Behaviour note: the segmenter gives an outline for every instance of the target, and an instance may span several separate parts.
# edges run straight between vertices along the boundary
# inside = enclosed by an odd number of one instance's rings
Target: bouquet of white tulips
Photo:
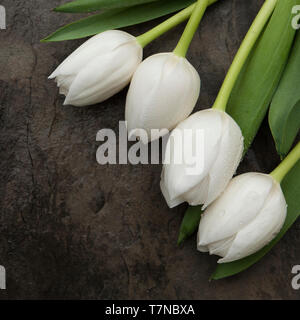
[[[59,92],[66,97],[64,103],[80,107],[103,102],[129,85],[125,106],[125,117],[129,138],[134,137],[146,144],[163,136],[172,130],[167,142],[168,161],[163,164],[160,187],[167,204],[171,208],[185,202],[190,205],[184,217],[179,234],[179,244],[198,230],[197,250],[220,256],[219,264],[213,278],[218,279],[235,274],[249,267],[267,253],[300,215],[300,142],[295,143],[300,126],[300,95],[299,91],[300,35],[292,25],[295,18],[294,6],[300,4],[300,0],[266,0],[245,37],[229,69],[213,106],[192,114],[200,93],[201,82],[198,72],[185,57],[190,44],[207,7],[218,0],[114,0],[79,0],[57,7],[56,12],[84,12],[103,11],[62,28],[43,40],[47,42],[67,40],[93,36],[70,55],[49,77],[57,82]],[[269,108],[269,125],[282,162],[269,174],[252,172],[233,177],[243,156],[251,144]],[[155,54],[142,61],[145,46],[180,23],[188,19],[186,27],[173,51]],[[116,29],[156,18],[179,10],[179,12],[144,34],[137,36]],[[199,146],[203,154],[193,162],[202,170],[191,173],[192,151]],[[191,132],[190,139],[183,148],[182,141],[175,138],[179,134],[183,135],[186,130]],[[203,135],[203,140],[196,140],[199,130]],[[178,156],[183,159],[181,163],[174,161]]]

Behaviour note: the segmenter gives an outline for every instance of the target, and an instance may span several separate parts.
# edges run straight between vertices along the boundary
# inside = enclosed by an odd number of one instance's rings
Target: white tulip
[[[117,30],[111,30],[99,34],[88,40],[75,51],[50,75],[50,79],[56,78],[56,82],[60,88],[60,93],[66,96],[64,104],[70,104],[76,106],[85,106],[101,102],[109,98],[124,88],[130,81],[134,72],[142,60],[143,50],[135,37],[125,32]]]
[[[223,192],[236,170],[241,159],[243,148],[243,137],[240,128],[232,118],[225,112],[213,109],[207,109],[196,113],[192,115],[187,119],[179,124],[170,135],[166,150],[169,155],[169,160],[164,165],[161,180],[161,190],[170,208],[174,207],[181,203],[186,201],[191,205],[198,205],[203,204],[205,208],[211,203]],[[176,138],[176,134],[181,131],[183,136],[191,129],[191,138],[181,146],[181,142]],[[203,169],[196,173],[190,172],[191,164]],[[193,157],[197,146],[201,153]],[[180,159],[180,155],[183,160],[182,163],[176,163],[175,159]],[[202,139],[197,139],[197,132],[202,133]]]
[[[285,199],[279,183],[269,175],[257,173],[247,173],[236,177],[232,180],[224,192],[206,211],[203,215],[199,227],[197,245],[199,251],[218,255],[224,258],[219,259],[218,263],[222,263],[234,261],[250,255],[256,252],[265,246],[276,237],[283,225],[286,217],[287,207]]]
[[[140,64],[133,76],[127,96],[125,117],[129,134],[131,136],[139,137],[145,144],[149,140],[154,140],[165,134],[167,130],[171,130],[181,121],[188,117],[194,108],[199,96],[200,90],[200,78],[198,73],[192,65],[188,62],[186,58],[180,57],[172,53],[161,53],[149,57]],[[142,130],[143,134],[146,130],[149,139],[144,139],[145,135],[140,134]],[[152,132],[151,136],[151,129],[158,129],[156,133]]]

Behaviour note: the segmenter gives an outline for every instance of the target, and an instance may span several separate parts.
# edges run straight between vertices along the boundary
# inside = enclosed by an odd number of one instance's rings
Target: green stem
[[[157,38],[171,29],[188,19],[191,15],[194,9],[195,5],[196,4],[193,4],[178,13],[165,21],[149,31],[137,37],[137,41],[139,42],[142,47],[144,47]]]
[[[277,0],[266,0],[264,4],[253,22],[240,47],[238,51],[226,76],[218,95],[212,108],[221,110],[225,112],[230,95],[235,84],[239,74],[247,59],[251,51],[262,31],[265,25],[269,19],[273,12],[277,2]]]
[[[174,50],[174,54],[175,54],[180,57],[185,57],[191,42],[197,29],[204,14],[207,8],[208,4],[208,0],[198,0],[196,4],[192,14],[180,39],[175,49]]]
[[[286,175],[300,159],[300,142],[298,142],[298,143],[293,149],[287,156],[274,171],[270,174],[274,179],[280,183]]]
[[[196,3],[194,3],[173,16],[149,31],[137,37],[137,40],[143,48],[157,38],[171,29],[175,27],[189,18],[195,9]],[[210,5],[214,3],[219,0],[209,0],[207,5]]]

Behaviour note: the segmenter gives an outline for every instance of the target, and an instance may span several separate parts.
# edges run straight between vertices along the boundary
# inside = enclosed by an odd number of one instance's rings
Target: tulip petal
[[[201,184],[202,180],[206,178],[217,156],[222,133],[222,124],[221,113],[209,109],[198,112],[194,114],[184,121],[180,123],[172,133],[169,139],[166,151],[171,150],[171,162],[164,165],[164,174],[162,177],[162,181],[169,193],[171,200],[181,196],[186,202],[187,200],[195,205],[202,203],[206,199],[208,184],[208,179],[205,183]],[[183,134],[186,129],[192,130],[192,143],[188,145],[188,152],[184,153],[184,149],[180,145],[181,141],[175,136],[177,130]],[[187,169],[194,160],[200,168],[202,162],[203,166],[201,172],[196,174],[187,174]],[[203,152],[200,157],[192,158],[196,142]],[[203,132],[203,141],[197,141],[196,136],[197,131]],[[182,164],[173,163],[174,158],[178,160],[181,156],[183,160]],[[170,147],[171,143],[175,144]]]
[[[121,44],[123,44],[129,41],[135,41],[136,38],[129,34],[125,32],[118,30],[109,30],[94,36],[85,42],[63,61],[53,73],[49,77],[49,79],[53,79],[59,75],[64,76],[77,74],[83,68],[93,59],[98,56],[104,55],[112,51]]]
[[[70,87],[69,92],[66,98],[66,104],[71,104],[77,106],[83,106],[101,102],[105,100],[124,88],[129,82],[135,69],[141,60],[141,56],[135,55],[138,48],[137,46],[131,46],[131,44],[125,44],[128,48],[125,49],[123,55],[117,50],[95,58],[81,70]]]
[[[222,132],[222,140],[220,144],[219,154],[211,169],[209,173],[209,184],[208,193],[203,206],[203,209],[213,202],[224,190],[235,172],[241,160],[243,152],[243,138],[242,133],[240,128],[234,120],[226,113],[222,112],[223,127]]]
[[[273,182],[268,175],[264,175],[259,173],[246,173],[238,176],[231,181],[222,195],[213,203],[209,206],[203,215],[199,227],[199,246],[208,246],[209,244],[224,240],[235,235],[244,227],[256,219],[265,204],[271,190],[273,186]]]
[[[286,202],[280,186],[275,180],[273,186],[269,194],[264,206],[255,219],[241,230],[237,234],[227,254],[221,259],[219,259],[218,263],[222,263],[234,261],[243,258],[252,254],[264,247],[272,240],[275,238],[280,231],[285,221],[287,209]]]
[[[61,93],[67,95],[64,104],[72,104],[78,106],[84,106],[101,102],[105,100],[124,88],[129,82],[138,65],[142,59],[143,50],[134,37],[126,32],[115,30],[110,30],[93,37],[86,42],[76,50],[50,75],[50,79],[55,78]]]
[[[131,82],[126,101],[126,109],[125,116],[128,126],[128,131],[135,132],[138,136],[138,129],[145,129],[152,141],[160,136],[151,136],[151,129],[165,129],[172,130],[178,123],[186,118],[192,111],[198,99],[200,91],[200,79],[198,73],[193,67],[185,58],[179,57],[172,53],[160,53],[152,56],[143,61],[139,66],[136,71]]]
[[[183,202],[184,202],[184,199],[180,197],[175,198],[171,198],[167,189],[161,179],[160,185],[161,189],[161,191],[169,208],[172,208],[177,206]]]
[[[235,236],[233,236],[226,239],[213,243],[212,243],[208,246],[210,255],[214,255],[225,256],[229,250],[235,238]]]

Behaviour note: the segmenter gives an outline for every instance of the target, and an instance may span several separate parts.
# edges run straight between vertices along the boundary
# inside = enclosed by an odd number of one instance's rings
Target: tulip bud
[[[199,251],[218,255],[224,258],[219,259],[218,263],[222,263],[234,261],[245,257],[251,255],[265,246],[278,234],[282,227],[286,217],[287,207],[285,199],[279,183],[273,179],[271,175],[256,173],[247,173],[236,177],[231,181],[224,192],[206,211],[203,215],[199,227],[197,245]]]
[[[125,117],[127,124],[129,135],[139,137],[146,143],[143,139],[144,135],[139,133],[140,129],[146,130],[148,136],[148,140],[155,140],[166,133],[166,129],[171,130],[181,121],[188,117],[194,108],[200,93],[200,78],[198,73],[192,65],[188,62],[186,58],[180,57],[172,53],[161,53],[152,56],[143,61],[136,70],[131,82],[127,97]],[[159,129],[156,134],[150,129]]]
[[[137,67],[142,60],[143,50],[141,46],[137,41],[135,37],[125,32],[117,30],[111,30],[99,34],[91,38],[82,45],[74,52],[50,75],[50,79],[56,78],[57,85],[60,89],[60,93],[66,96],[64,104],[70,104],[76,106],[85,106],[101,102],[109,98],[124,88],[130,82],[131,78]]]
[[[211,203],[223,192],[236,170],[241,158],[243,150],[243,137],[240,128],[232,118],[225,112],[214,109],[209,109],[195,113],[178,125],[170,135],[166,150],[167,152],[171,149],[169,162],[164,164],[161,180],[161,190],[168,204],[171,208],[185,201],[192,205],[198,205],[203,204],[205,208]],[[192,136],[190,140],[183,143],[192,148],[199,147],[202,153],[193,158],[192,152],[186,152],[185,145],[181,146],[181,141],[175,138],[175,132],[181,131],[183,136],[186,130],[191,130]],[[195,166],[202,167],[201,171],[194,174],[189,172],[192,163]],[[179,159],[178,154],[182,155],[183,162],[180,164],[176,163],[175,158]],[[197,132],[202,132],[202,139],[196,142]]]

